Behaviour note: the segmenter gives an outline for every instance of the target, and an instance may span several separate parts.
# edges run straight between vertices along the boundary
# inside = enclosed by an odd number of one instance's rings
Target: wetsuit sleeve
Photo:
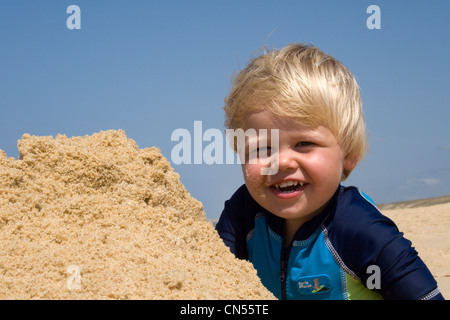
[[[369,254],[365,266],[374,265],[379,266],[381,275],[380,282],[380,291],[385,299],[394,299],[411,300],[441,298],[442,297],[437,289],[437,283],[428,268],[418,255],[417,251],[412,246],[410,241],[403,237],[403,233],[399,232],[393,221],[379,221],[367,227],[365,234],[373,239],[380,239],[381,245],[372,245],[375,254],[371,259]],[[363,283],[367,283],[372,274],[366,270],[359,270]],[[366,243],[370,246],[370,240],[365,240],[361,243]]]
[[[346,208],[347,214],[337,218],[336,225],[341,226],[334,230],[333,241],[337,246],[337,250],[347,267],[367,286],[369,279],[373,274],[368,267],[372,265],[379,267],[380,273],[380,288],[376,290],[386,299],[414,300],[423,299],[444,299],[440,293],[435,280],[431,273],[414,248],[398,229],[393,221],[383,215],[373,206],[369,203],[362,205],[360,203],[355,207],[350,206]],[[346,247],[338,245],[346,243]]]
[[[246,201],[246,189],[243,187],[239,188],[231,198],[225,202],[224,208],[217,224],[216,229],[225,244],[236,257],[240,259],[248,259],[246,243],[246,215],[248,215]]]

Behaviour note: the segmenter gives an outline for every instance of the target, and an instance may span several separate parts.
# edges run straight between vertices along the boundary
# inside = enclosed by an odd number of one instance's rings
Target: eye
[[[272,153],[272,148],[269,146],[264,146],[260,147],[257,147],[249,151],[247,155],[247,156],[250,160],[251,158],[255,159],[270,157]]]
[[[257,154],[258,158],[264,158],[271,155],[271,147],[269,146],[265,146],[263,147],[259,147],[257,150]]]
[[[313,142],[305,141],[300,141],[302,142],[298,142],[296,145],[296,146],[301,147],[306,147],[314,145],[314,143]]]

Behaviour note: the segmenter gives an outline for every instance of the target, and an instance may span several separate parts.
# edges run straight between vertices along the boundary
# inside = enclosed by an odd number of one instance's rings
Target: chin
[[[281,218],[288,219],[296,219],[301,218],[307,215],[308,214],[305,214],[301,208],[292,207],[284,208],[277,207],[271,206],[267,206],[271,208],[267,208],[271,213]]]

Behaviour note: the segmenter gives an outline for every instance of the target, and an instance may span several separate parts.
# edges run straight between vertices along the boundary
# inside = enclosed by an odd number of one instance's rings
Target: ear
[[[356,157],[350,157],[350,156],[346,158],[345,157],[343,165],[344,169],[348,171],[352,171],[356,166],[358,162],[359,159]]]

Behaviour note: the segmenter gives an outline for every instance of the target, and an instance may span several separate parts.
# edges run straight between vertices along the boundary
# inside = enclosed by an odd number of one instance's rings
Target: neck
[[[291,245],[292,242],[296,233],[300,228],[306,221],[306,219],[294,219],[296,220],[291,219],[287,220],[287,218],[284,223],[284,244],[287,248],[287,246]]]

